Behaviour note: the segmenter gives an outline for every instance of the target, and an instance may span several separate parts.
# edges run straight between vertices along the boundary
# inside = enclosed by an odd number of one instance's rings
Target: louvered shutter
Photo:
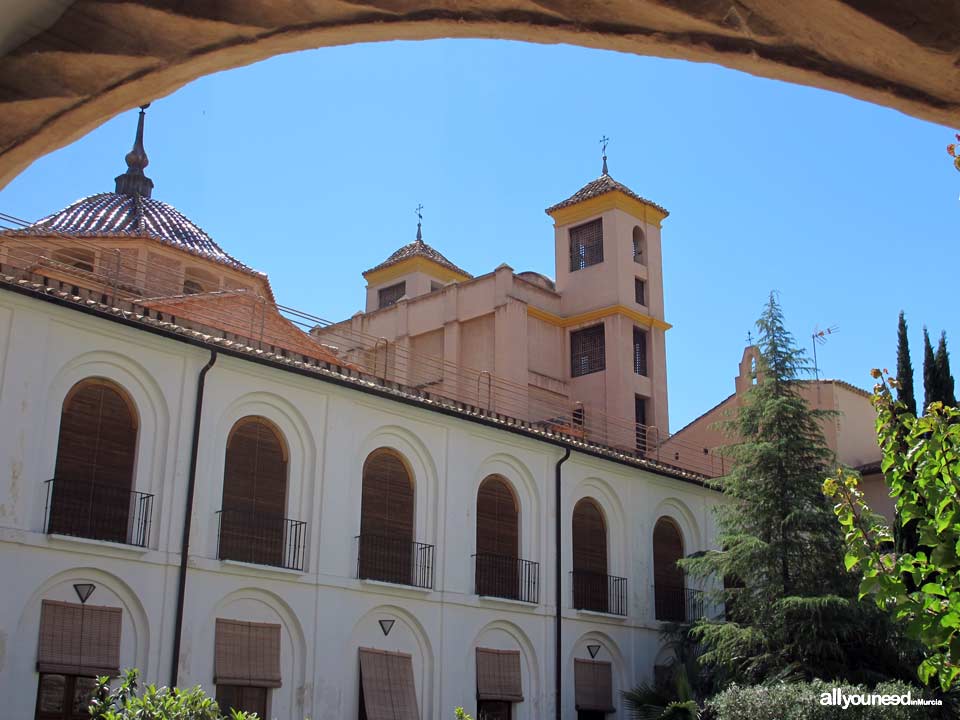
[[[590,499],[581,499],[574,508],[572,541],[573,545],[573,583],[574,603],[576,608],[608,612],[609,587],[607,573],[607,543],[605,523],[599,507]]]
[[[48,531],[63,532],[119,542],[126,542],[137,439],[137,422],[130,405],[117,389],[103,380],[81,382],[68,394],[62,409],[54,478],[54,494],[51,504]],[[88,518],[86,524],[77,518]]]
[[[283,559],[287,480],[287,457],[282,439],[269,421],[259,417],[249,417],[239,420],[230,434],[226,448],[220,538],[220,557],[264,564],[280,565]]]
[[[403,462],[394,452],[380,448],[369,455],[364,465],[362,473],[360,569],[361,577],[407,584],[411,582],[413,542],[414,502],[414,491],[410,476]]]
[[[666,518],[660,518],[655,525],[653,536],[655,598],[656,619],[681,621],[685,619],[685,584],[683,571],[677,566],[677,561],[683,557],[683,542],[681,533],[673,521]]]

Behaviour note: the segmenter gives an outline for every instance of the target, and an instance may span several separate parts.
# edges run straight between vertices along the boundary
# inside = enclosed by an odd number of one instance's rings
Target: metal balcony
[[[217,512],[219,520],[218,545],[218,557],[222,560],[230,560],[304,571],[304,550],[307,522],[286,518],[278,514],[224,508]]]
[[[358,547],[358,578],[373,580],[428,589],[433,589],[434,559],[434,545],[413,542],[405,538],[364,534],[357,537]]]
[[[143,547],[148,545],[152,520],[153,495],[89,481],[66,478],[57,478],[46,481],[45,532],[108,541]]]
[[[578,609],[623,616],[627,615],[627,578],[612,576],[591,571],[575,570],[571,572],[573,589],[573,608]]]
[[[478,554],[473,556],[475,563],[475,591],[478,595],[516,600],[535,604],[539,602],[539,563],[512,557],[492,554]]]

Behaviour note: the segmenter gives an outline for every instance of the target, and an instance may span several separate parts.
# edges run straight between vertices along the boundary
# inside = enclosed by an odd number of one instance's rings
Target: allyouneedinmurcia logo
[[[834,688],[830,693],[822,693],[820,699],[820,705],[838,706],[845,710],[851,706],[893,706],[897,705],[916,706],[941,706],[943,702],[939,699],[912,698],[911,692],[902,695],[894,694],[883,694],[873,693],[849,694],[844,692],[839,688]]]

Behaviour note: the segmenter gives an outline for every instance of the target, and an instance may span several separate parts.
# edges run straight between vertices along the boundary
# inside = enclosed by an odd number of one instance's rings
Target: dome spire
[[[125,157],[127,171],[115,178],[116,184],[116,194],[138,195],[150,198],[154,182],[144,174],[144,170],[150,162],[144,148],[143,141],[145,110],[149,107],[148,103],[140,107],[137,130],[133,147]]]
[[[607,155],[606,151],[609,139],[606,135],[603,135],[599,143],[602,145],[602,176],[608,176]]]
[[[422,211],[423,207],[422,204],[418,204],[417,208],[415,209],[418,219],[416,239],[416,242],[422,244],[422,232],[421,228],[422,224]]]

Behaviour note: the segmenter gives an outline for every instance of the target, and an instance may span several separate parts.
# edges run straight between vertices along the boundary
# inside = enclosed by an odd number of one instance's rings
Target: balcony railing
[[[358,578],[380,581],[429,589],[433,588],[434,560],[434,545],[413,542],[408,539],[368,534],[357,536],[358,546]]]
[[[303,571],[306,522],[286,518],[278,514],[225,508],[219,510],[218,557],[223,560],[231,560]]]
[[[623,616],[627,615],[627,579],[591,571],[575,570],[571,572],[573,588],[573,608],[598,612]]]
[[[64,478],[46,480],[47,490],[45,516],[46,532],[114,542],[144,547],[148,544],[152,518],[153,495],[89,481]]]
[[[692,623],[705,616],[703,591],[676,586],[662,585],[655,585],[653,589],[654,595],[655,619],[660,621]]]
[[[475,561],[475,591],[478,595],[510,599],[537,604],[539,600],[539,563],[512,557],[490,554],[478,554],[473,556]]]

